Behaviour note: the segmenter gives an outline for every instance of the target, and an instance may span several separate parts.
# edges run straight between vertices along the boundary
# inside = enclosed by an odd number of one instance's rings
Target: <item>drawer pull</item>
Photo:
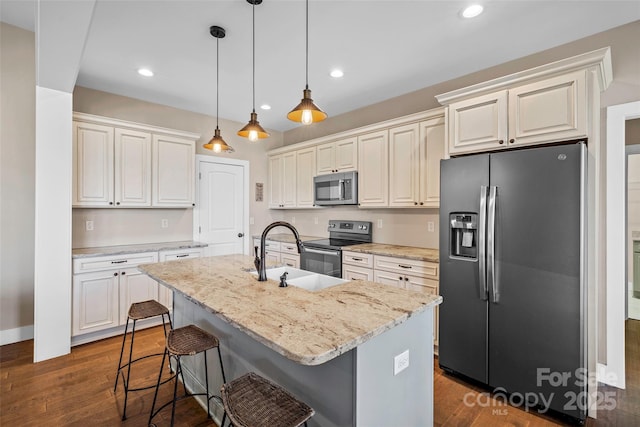
[[[399,267],[407,269],[411,269],[413,267],[411,266],[399,264],[398,265]]]
[[[176,255],[176,258],[180,258],[187,257],[190,255],[188,254],[179,254],[181,255]]]
[[[352,257],[351,259],[354,261],[357,261],[360,262],[364,260],[361,258]]]
[[[128,261],[126,260],[119,260],[117,261],[111,261],[111,264],[120,264],[125,263]]]

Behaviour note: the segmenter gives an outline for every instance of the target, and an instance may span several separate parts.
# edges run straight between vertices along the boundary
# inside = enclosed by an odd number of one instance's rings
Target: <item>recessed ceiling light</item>
[[[462,16],[465,18],[471,18],[475,17],[479,15],[483,12],[483,6],[478,4],[474,4],[467,7],[462,11]]]
[[[264,110],[270,110],[271,108],[272,107],[268,104],[262,104],[260,108]]]
[[[330,72],[330,76],[334,78],[339,78],[343,77],[344,74],[342,70],[338,69],[335,69]]]
[[[149,69],[145,68],[140,68],[139,70],[138,68],[138,73],[143,76],[147,77],[151,77],[155,74]]]

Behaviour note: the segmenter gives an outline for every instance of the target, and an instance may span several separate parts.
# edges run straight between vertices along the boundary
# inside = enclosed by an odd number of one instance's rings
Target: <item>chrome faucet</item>
[[[258,281],[267,281],[266,272],[265,246],[267,234],[274,228],[281,226],[285,227],[291,230],[294,235],[299,254],[305,249],[303,245],[298,232],[294,226],[284,221],[278,221],[272,223],[265,228],[262,234],[260,244],[260,256],[258,256],[258,247],[254,246],[255,252],[255,258],[254,263],[258,272]]]

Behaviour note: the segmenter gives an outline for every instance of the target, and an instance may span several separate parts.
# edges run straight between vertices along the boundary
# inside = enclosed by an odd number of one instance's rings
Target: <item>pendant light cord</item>
[[[306,0],[306,83],[306,89],[308,89],[309,65],[309,15],[308,8],[309,0]]]
[[[219,37],[216,37],[216,128],[218,128],[219,122]]]
[[[253,5],[252,10],[252,24],[253,28],[252,35],[252,44],[253,56],[252,60],[253,62],[252,66],[253,78],[253,111],[255,114],[255,1],[251,4]]]

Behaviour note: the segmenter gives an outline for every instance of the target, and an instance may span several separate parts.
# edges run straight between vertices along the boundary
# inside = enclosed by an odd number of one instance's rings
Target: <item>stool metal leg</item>
[[[129,360],[127,366],[127,374],[126,379],[123,379],[124,384],[125,396],[124,403],[122,421],[126,420],[126,412],[128,397],[129,386],[130,378],[131,364],[133,349],[134,338],[136,326],[136,320],[134,318],[132,328],[132,333],[130,341]]]
[[[171,418],[171,426],[173,427],[174,423],[175,413],[176,400],[177,394],[177,387],[179,379],[178,378],[178,373],[180,373],[183,378],[183,387],[184,385],[184,378],[182,373],[181,362],[181,358],[179,355],[175,357],[177,362],[176,370],[176,374],[175,378],[173,398]],[[185,390],[185,395],[186,393],[186,388]]]
[[[123,338],[119,360],[117,373],[115,382],[114,387],[114,394],[116,391],[118,382],[120,374],[120,371],[122,367],[121,363],[125,344],[129,321],[129,317],[127,317],[127,320],[124,333]]]
[[[208,418],[211,418],[209,400],[210,399],[209,394],[209,389],[208,372],[207,357],[207,353],[205,350],[203,353],[204,358],[205,370],[206,395],[205,398],[206,403],[207,407],[207,414]]]
[[[223,384],[226,384],[226,379],[221,355],[220,346],[218,345],[217,349],[218,353],[220,366],[223,382]]]
[[[155,406],[161,381],[164,364],[168,353],[166,349],[164,350],[162,361],[160,365],[160,371],[158,376],[158,380],[156,386],[155,392],[154,393],[154,397],[151,410],[148,424],[151,424],[152,419],[155,414],[154,413]]]

